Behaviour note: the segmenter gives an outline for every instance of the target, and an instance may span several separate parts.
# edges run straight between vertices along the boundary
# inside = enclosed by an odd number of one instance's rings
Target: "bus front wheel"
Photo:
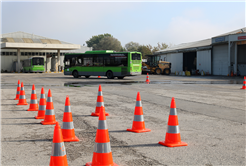
[[[107,74],[106,74],[108,79],[113,79],[114,77],[113,76],[113,72],[112,71],[108,71]]]
[[[91,76],[85,76],[85,78],[89,78]]]
[[[79,71],[73,71],[72,75],[73,75],[74,78],[78,78],[79,77],[78,72]]]
[[[118,79],[123,79],[125,77],[118,77]]]

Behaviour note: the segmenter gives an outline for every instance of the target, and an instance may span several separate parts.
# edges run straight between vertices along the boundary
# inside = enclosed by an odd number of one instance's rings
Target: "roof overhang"
[[[212,46],[204,46],[202,47],[197,47],[189,48],[179,49],[164,51],[160,51],[155,53],[155,55],[160,55],[174,53],[190,52],[197,51],[208,50],[212,48]]]
[[[13,43],[7,42],[5,43],[1,43],[1,49],[30,49],[47,50],[71,50],[80,49],[81,46],[76,44],[48,44],[32,43]]]

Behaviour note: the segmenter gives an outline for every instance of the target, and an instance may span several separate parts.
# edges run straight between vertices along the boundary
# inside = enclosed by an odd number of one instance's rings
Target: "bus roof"
[[[86,51],[85,54],[89,54],[98,53],[96,54],[101,53],[113,53],[116,51],[110,50],[97,50],[93,51]]]

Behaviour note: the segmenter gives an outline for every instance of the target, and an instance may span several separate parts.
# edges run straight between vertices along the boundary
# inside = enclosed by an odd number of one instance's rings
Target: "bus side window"
[[[94,57],[93,62],[93,66],[103,66],[103,57]]]
[[[66,59],[65,62],[65,67],[69,67],[70,65],[70,59]]]
[[[93,64],[93,58],[91,57],[84,57],[83,60],[83,66],[92,66]]]
[[[110,56],[106,57],[105,55],[104,60],[104,65],[107,66],[115,66],[114,62],[115,64],[115,57],[108,57]]]
[[[77,60],[77,64],[78,66],[82,66],[82,58],[78,58]]]
[[[75,57],[73,57],[70,65],[73,66],[75,66],[76,62],[76,61]]]

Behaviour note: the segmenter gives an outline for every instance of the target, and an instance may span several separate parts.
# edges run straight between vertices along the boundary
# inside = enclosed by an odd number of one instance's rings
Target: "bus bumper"
[[[141,75],[141,72],[130,72],[130,75],[134,75],[132,76],[137,75]]]
[[[64,71],[64,75],[72,75],[72,72],[70,71]]]

